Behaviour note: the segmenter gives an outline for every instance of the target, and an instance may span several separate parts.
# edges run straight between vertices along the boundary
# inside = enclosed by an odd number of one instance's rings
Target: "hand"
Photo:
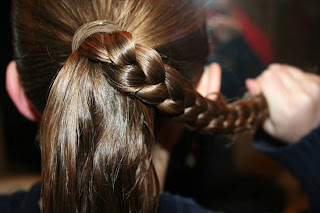
[[[274,137],[288,143],[293,143],[297,142],[320,124],[320,77],[314,74],[306,73],[299,69],[288,65],[272,64],[257,79],[248,79],[246,82],[247,90],[253,95],[257,95],[262,92],[267,100],[269,111],[269,117],[263,125],[264,130],[269,134]]]

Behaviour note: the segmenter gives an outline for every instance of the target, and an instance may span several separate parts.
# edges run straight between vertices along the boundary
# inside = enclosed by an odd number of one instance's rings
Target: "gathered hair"
[[[214,102],[200,95],[193,87],[201,75],[207,52],[207,44],[205,26],[205,5],[203,1],[185,0],[161,0],[157,1],[141,0],[13,0],[12,21],[14,52],[18,69],[26,94],[41,117],[40,134],[40,143],[42,159],[42,212],[153,212],[157,210],[159,195],[159,185],[151,157],[153,146],[156,140],[154,124],[157,117],[163,114],[184,123],[189,129],[209,134],[218,133],[236,133],[242,131],[255,129],[267,116],[266,103],[262,96],[245,99],[229,104],[220,96]],[[107,28],[101,30],[101,24]]]

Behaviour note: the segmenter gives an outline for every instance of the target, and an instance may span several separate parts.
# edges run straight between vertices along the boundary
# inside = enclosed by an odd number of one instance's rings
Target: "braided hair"
[[[76,0],[13,0],[12,14],[14,54],[18,69],[26,94],[41,117],[40,132],[40,139],[42,171],[42,212],[153,212],[157,210],[159,195],[159,185],[151,157],[155,137],[154,126],[155,116],[158,111],[184,123],[188,128],[208,134],[219,133],[232,133],[255,129],[267,116],[266,104],[262,96],[245,99],[229,104],[220,96],[217,100],[213,101],[203,97],[193,89],[193,83],[197,81],[201,75],[207,46],[204,30],[205,14],[205,2],[190,0],[163,0],[159,1],[139,0],[122,1],[116,0],[94,0],[90,1]]]

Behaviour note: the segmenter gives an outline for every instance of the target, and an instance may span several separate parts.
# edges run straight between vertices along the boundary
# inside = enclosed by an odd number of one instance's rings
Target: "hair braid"
[[[190,128],[202,132],[209,133],[234,133],[247,130],[253,130],[267,117],[267,107],[264,98],[260,96],[243,99],[234,103],[228,104],[219,94],[217,100],[213,101],[202,96],[194,90],[192,85],[188,79],[184,77],[176,70],[172,67],[163,63],[162,59],[158,52],[151,48],[134,43],[133,37],[129,32],[123,31],[119,31],[108,34],[95,34],[87,38],[83,44],[79,47],[79,51],[90,59],[100,61],[105,71],[106,78],[111,85],[120,92],[132,97],[137,98],[145,103],[156,106],[159,110],[172,116],[176,116],[176,119],[185,123]],[[89,47],[92,51],[88,51]],[[98,46],[98,48],[91,48]]]

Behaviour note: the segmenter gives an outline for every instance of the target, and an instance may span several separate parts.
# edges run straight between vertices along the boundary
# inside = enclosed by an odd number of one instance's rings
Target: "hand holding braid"
[[[265,96],[269,104],[269,117],[263,125],[265,131],[272,136],[287,143],[295,143],[314,129],[320,125],[320,79],[319,75],[305,72],[296,67],[282,64],[272,64],[259,76],[255,80],[251,79],[246,82],[249,91],[252,95],[263,93]]]
[[[176,117],[180,121],[186,123],[189,128],[207,133],[234,133],[246,130],[254,130],[260,123],[264,121],[267,115],[267,110],[266,103],[263,97],[259,96],[244,100],[239,101],[228,105],[220,95],[216,102],[203,97],[193,89],[191,83],[176,70],[163,62],[160,55],[152,48],[136,44],[131,34],[125,31],[109,22],[103,21],[98,21],[87,24],[81,27],[75,35],[73,43],[73,49],[75,49],[92,61],[100,62],[107,80],[115,89],[124,94],[138,99],[147,104],[153,105],[163,112]]]

